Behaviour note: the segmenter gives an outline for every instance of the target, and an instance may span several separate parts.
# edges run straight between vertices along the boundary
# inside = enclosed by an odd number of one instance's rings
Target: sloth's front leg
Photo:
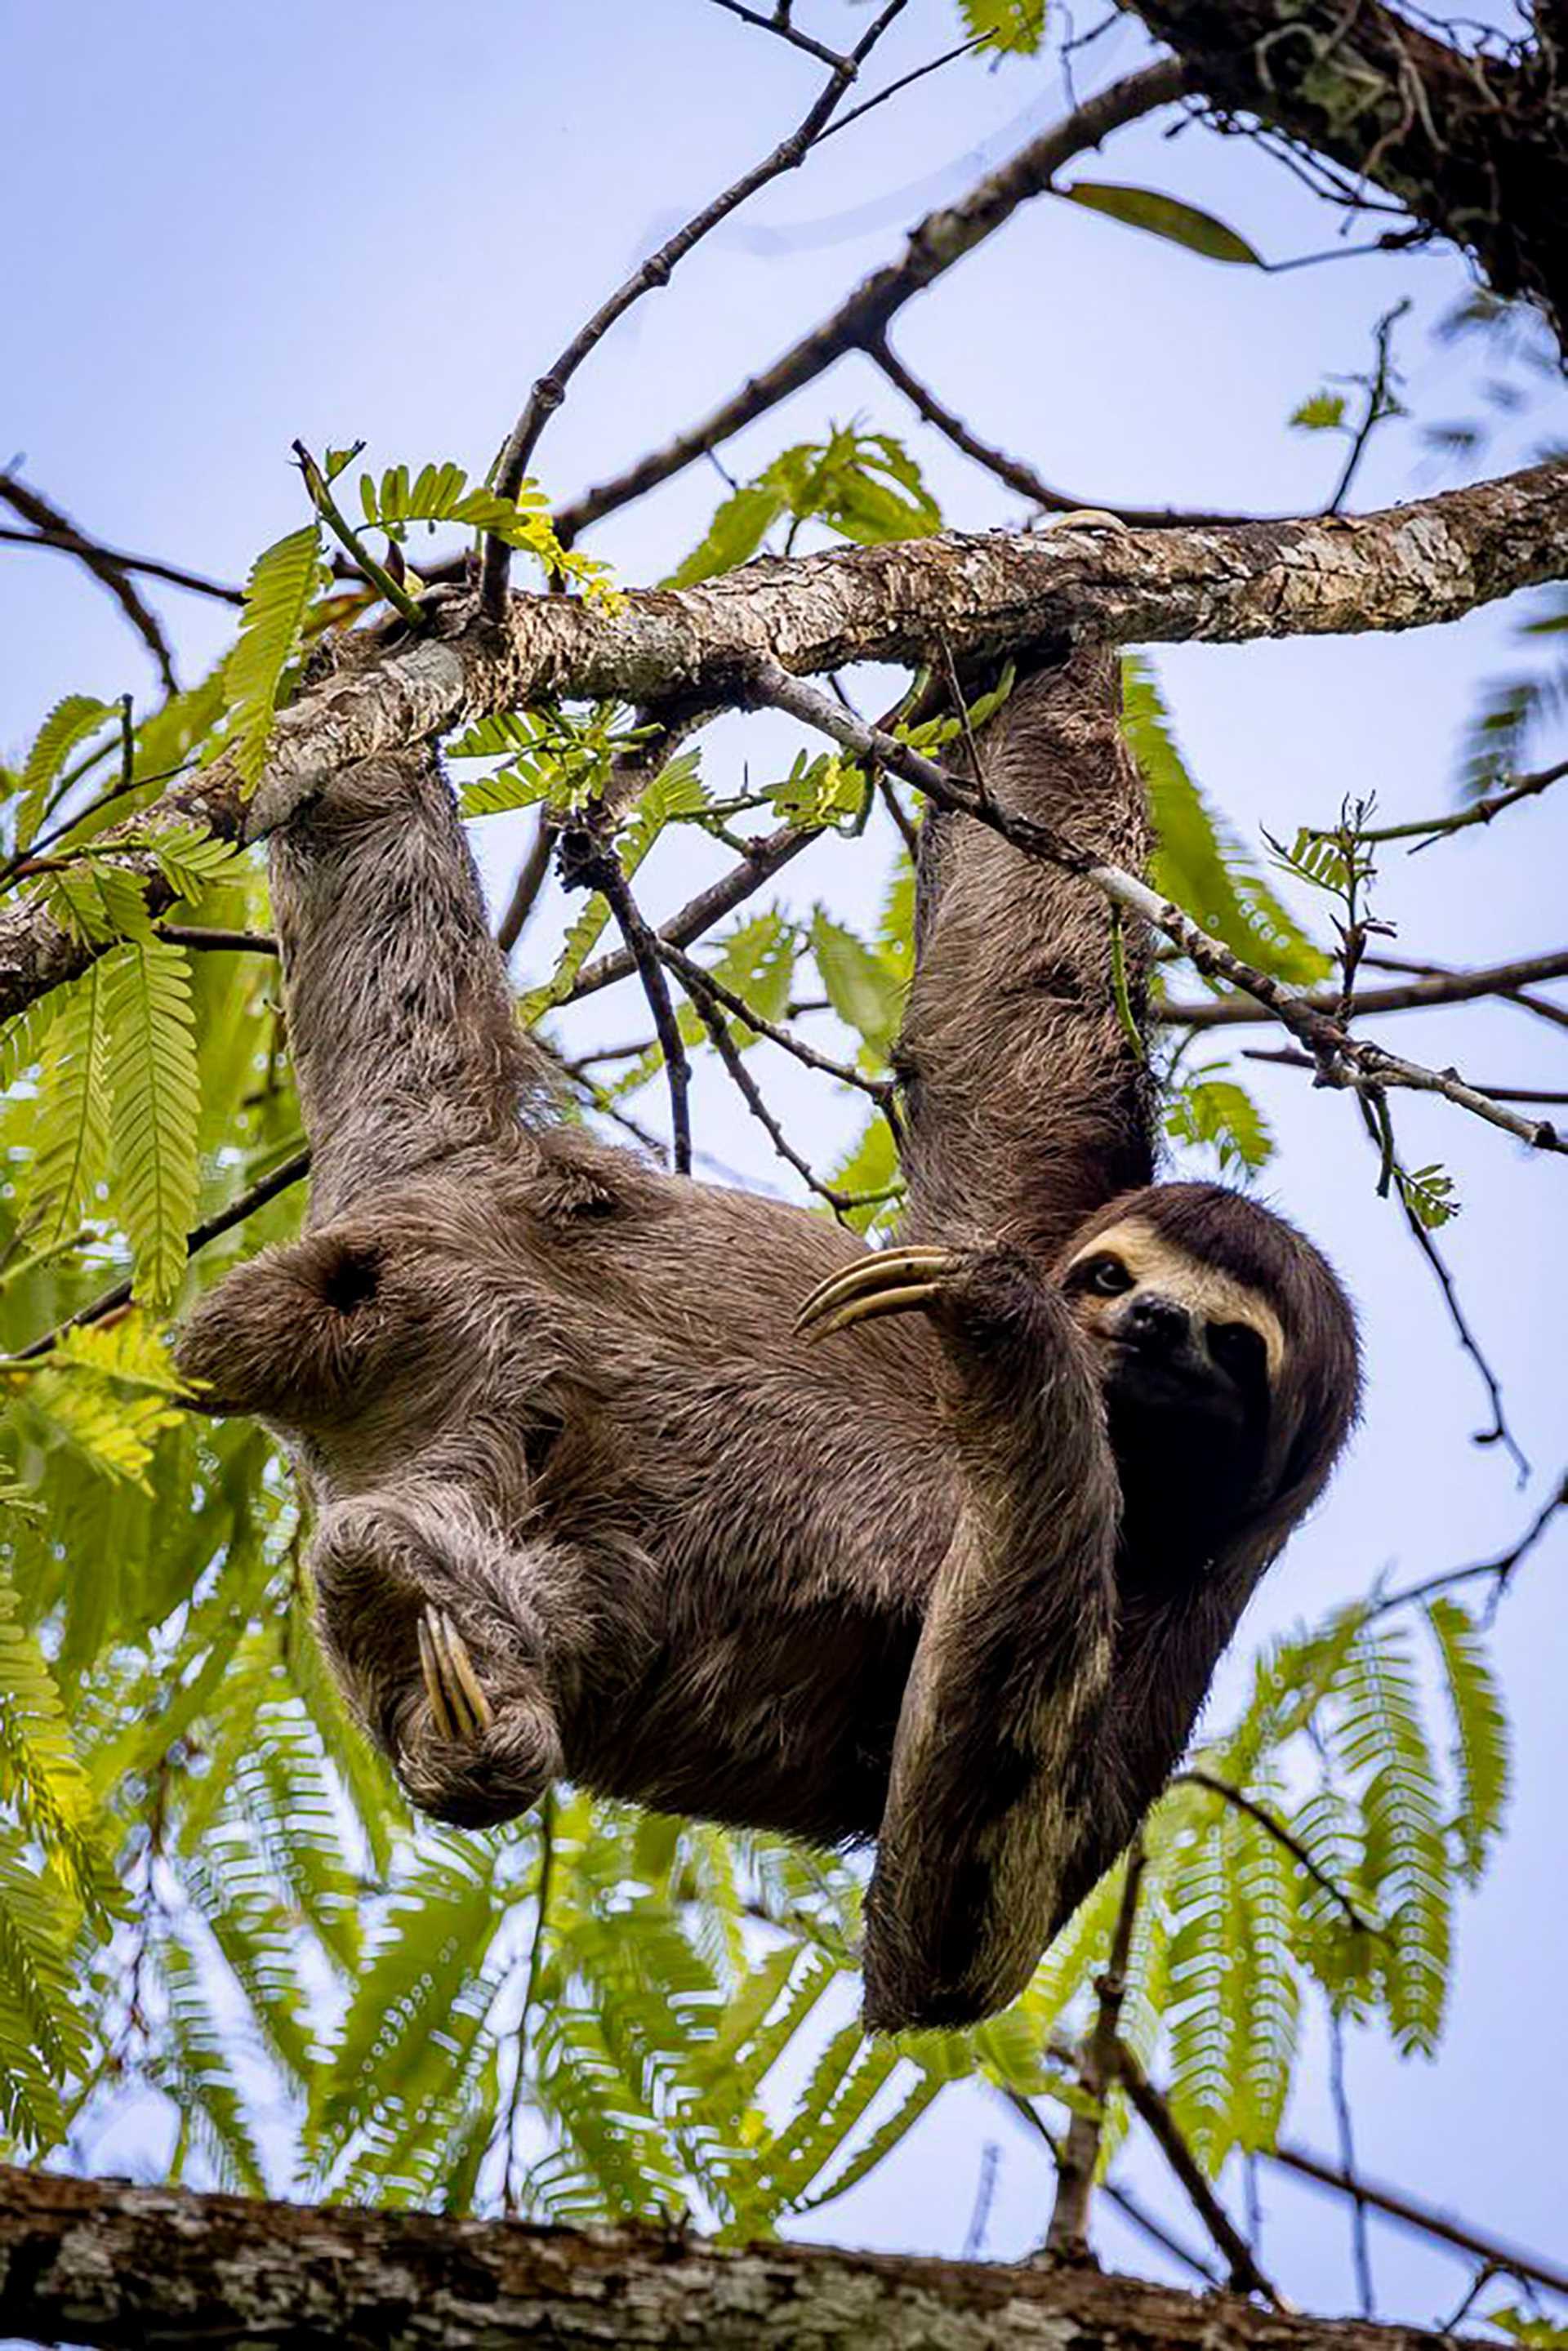
[[[362,1495],[335,1504],[324,1513],[312,1555],[323,1641],[354,1711],[386,1750],[409,1799],[421,1810],[456,1825],[480,1827],[515,1817],[533,1806],[563,1767],[545,1628],[534,1598],[538,1582],[527,1552],[510,1548],[460,1488],[425,1486]]]
[[[1105,1728],[1114,1626],[1113,1549],[1120,1498],[1092,1359],[1058,1291],[1030,1261],[1011,1251],[904,1247],[866,1256],[823,1281],[805,1302],[796,1327],[820,1338],[892,1313],[920,1312],[934,1319],[953,1374],[945,1412],[965,1490],[952,1541],[927,1595],[920,1640],[904,1695],[866,1914],[865,2021],[872,2029],[969,2024],[1019,1993],[1064,1915],[1067,1888],[1089,1883],[1127,1833]]]

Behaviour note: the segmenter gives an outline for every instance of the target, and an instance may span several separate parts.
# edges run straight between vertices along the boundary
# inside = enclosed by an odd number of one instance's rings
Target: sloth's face
[[[1100,1354],[1114,1444],[1165,1453],[1194,1446],[1212,1473],[1218,1452],[1238,1471],[1261,1455],[1271,1393],[1283,1361],[1284,1339],[1279,1319],[1266,1300],[1232,1276],[1192,1257],[1144,1219],[1130,1217],[1098,1235],[1069,1262],[1061,1285],[1078,1322]],[[1166,1465],[1180,1474],[1180,1456]]]

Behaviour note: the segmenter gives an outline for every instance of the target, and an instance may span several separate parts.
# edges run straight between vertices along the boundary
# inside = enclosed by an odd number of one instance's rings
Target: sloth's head
[[[1359,1381],[1354,1318],[1341,1285],[1321,1253],[1291,1227],[1256,1202],[1216,1186],[1169,1183],[1124,1196],[1099,1211],[1074,1236],[1059,1268],[1063,1292],[1101,1361],[1110,1433],[1124,1486],[1124,1555],[1134,1573],[1161,1583],[1188,1574],[1240,1548],[1256,1573],[1321,1490],[1356,1414]]]

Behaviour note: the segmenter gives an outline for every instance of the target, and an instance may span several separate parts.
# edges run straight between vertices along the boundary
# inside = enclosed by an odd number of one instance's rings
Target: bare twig
[[[779,14],[766,15],[743,4],[743,0],[712,0],[712,4],[751,25],[776,36],[835,69],[844,68],[848,61],[834,50],[798,29]]]
[[[984,2250],[999,2165],[1001,2148],[995,2141],[987,2141],[982,2149],[980,2169],[974,2203],[960,2257],[965,2262],[977,2261]]]
[[[279,953],[278,943],[273,935],[234,929],[178,925],[164,922],[156,925],[157,935],[163,939],[193,950],[243,952],[275,958]]]
[[[884,332],[869,338],[863,349],[868,356],[924,419],[973,461],[1047,513],[1091,509],[1111,513],[1131,528],[1204,527],[1243,519],[1238,511],[1134,507],[1090,496],[1079,496],[1048,485],[1031,466],[983,441],[913,372],[893,350]]]
[[[59,509],[10,473],[0,473],[0,496],[26,521],[49,537],[47,541],[72,554],[109,590],[152,657],[166,692],[172,695],[179,689],[169,643],[156,617],[137,594],[127,575],[127,567],[85,534]]]
[[[1393,330],[1412,307],[1406,297],[1378,319],[1374,328],[1375,351],[1373,369],[1365,378],[1357,378],[1365,392],[1363,414],[1351,438],[1351,445],[1341,475],[1324,510],[1330,514],[1341,511],[1375,431],[1392,415],[1400,413],[1394,392],[1394,384],[1400,380],[1392,357]]]
[[[1568,1090],[1538,1089],[1506,1085],[1483,1084],[1477,1089],[1494,1100],[1510,1102],[1558,1106],[1568,1104]],[[1291,1049],[1273,1050],[1243,1048],[1240,1058],[1254,1061],[1309,1071],[1315,1067],[1309,1056]]]
[[[489,485],[503,500],[516,501],[535,448],[550,415],[562,404],[571,377],[619,319],[644,294],[667,283],[674,267],[697,243],[759,189],[803,162],[862,64],[907,1],[887,0],[848,57],[833,56],[827,82],[798,127],[762,161],[719,194],[673,235],[592,314],[535,385],[492,470]],[[505,540],[492,534],[486,538],[479,587],[481,611],[498,621],[506,606],[511,551]]]
[[[1364,1914],[1344,1889],[1321,1866],[1302,1842],[1272,1812],[1230,1782],[1197,1765],[1175,1772],[1172,1784],[1187,1783],[1214,1793],[1254,1821],[1292,1855],[1301,1868],[1333,1900],[1354,1929],[1380,1938],[1385,1931],[1380,1923]]]
[[[1281,2310],[1289,2306],[1260,2268],[1252,2250],[1218,2199],[1178,2128],[1166,2101],[1150,2082],[1134,2053],[1123,2042],[1117,2051],[1117,2073],[1133,2106],[1155,2139],[1229,2267],[1229,2283],[1235,2291],[1258,2294]]]
[[[1024,201],[1046,191],[1061,166],[1121,127],[1181,97],[1188,86],[1186,69],[1176,60],[1164,60],[1110,87],[1033,140],[955,204],[932,212],[911,231],[903,257],[873,274],[830,316],[695,427],[560,511],[557,525],[564,538],[655,487],[815,379],[847,351],[864,349],[903,306],[1000,226]]]
[[[689,1109],[690,1069],[658,949],[658,942],[638,908],[613,848],[594,843],[588,835],[572,836],[571,877],[602,893],[609,903],[642,983],[653,1019],[655,1033],[664,1055],[671,1112],[672,1165],[676,1175],[690,1175],[692,1150]]]
[[[1360,829],[1359,840],[1369,844],[1412,839],[1417,841],[1417,852],[1436,841],[1474,826],[1490,824],[1502,810],[1541,794],[1568,774],[1568,760],[1563,760],[1444,815],[1380,827]],[[1317,828],[1305,828],[1308,837],[1318,840],[1327,836]]]
[[[866,758],[875,758],[920,786],[938,805],[975,817],[1028,852],[1086,880],[1113,904],[1131,913],[1173,941],[1207,977],[1219,978],[1256,998],[1313,1055],[1320,1084],[1361,1094],[1392,1086],[1437,1094],[1536,1149],[1568,1155],[1568,1145],[1549,1122],[1527,1120],[1480,1093],[1452,1070],[1432,1071],[1351,1035],[1333,1013],[1320,1009],[1308,996],[1243,963],[1176,905],[1133,874],[1096,860],[1057,831],[1008,810],[954,774],[853,716],[821,690],[789,674],[766,655],[752,664],[756,693]]]
[[[1369,1619],[1406,1605],[1423,1603],[1435,1594],[1479,1579],[1490,1579],[1494,1588],[1488,1605],[1492,1608],[1506,1592],[1519,1566],[1538,1543],[1559,1511],[1568,1509],[1568,1474],[1566,1470],[1516,1542],[1495,1558],[1449,1570],[1379,1598],[1368,1612]]]
[[[549,1921],[549,1908],[555,1865],[556,1797],[553,1789],[547,1789],[540,1806],[540,1851],[535,1890],[535,1917],[529,1948],[522,2001],[515,2030],[516,2066],[508,2101],[506,2134],[503,2209],[510,2214],[518,2209],[517,2173],[518,2161],[517,2137],[528,2073],[528,2028],[537,2006]]]
[[[519,939],[547,879],[557,832],[547,813],[542,809],[537,817],[533,834],[497,932],[497,944],[504,956],[510,954]]]
[[[665,944],[683,947],[692,944],[752,895],[821,834],[822,828],[782,826],[753,845],[750,851],[714,883],[697,893],[659,927],[658,937]],[[609,954],[584,967],[564,1001],[577,1001],[628,977],[635,966],[626,951]]]
[[[1220,2273],[1207,2259],[1172,2232],[1129,2191],[1109,2178],[1099,2184],[1099,2193],[1148,2240],[1196,2276],[1217,2287],[1222,2283]],[[998,2096],[1046,2147],[1054,2164],[1061,2166],[1062,2147],[1029,2099],[1016,2090],[996,2085]]]
[[[837,135],[910,87],[984,45],[987,37],[981,34],[957,44],[899,77],[831,123],[821,136],[823,141]]]
[[[243,606],[244,590],[159,560],[129,553],[85,538],[78,531],[68,527],[26,530],[0,527],[0,543],[61,552],[86,561],[93,556],[105,567],[120,574],[137,574],[166,582],[180,589],[235,606]]]
[[[1287,2144],[1261,2150],[1268,2161],[1346,2197],[1355,2193],[1371,2209],[1416,2231],[1495,2263],[1497,2267],[1562,2294],[1568,2294],[1568,2270],[1532,2253],[1492,2239],[1395,2189],[1372,2181],[1364,2175],[1353,2182],[1340,2168],[1301,2148]]]
[[[1104,2125],[1104,2099],[1118,2077],[1121,2014],[1146,1854],[1141,1827],[1128,1849],[1122,1893],[1106,1966],[1098,1979],[1095,2021],[1080,2062],[1080,2074],[1089,2110],[1074,2109],[1059,2164],[1056,2193],[1044,2247],[1045,2255],[1059,2261],[1082,2262],[1088,2258],[1088,2216]]]
[[[760,1036],[764,1037],[810,1069],[868,1094],[885,1113],[896,1091],[892,1079],[873,1077],[821,1053],[789,1029],[771,1021],[709,971],[691,960],[663,934],[657,934],[654,942],[661,958],[681,979],[685,987],[700,990]]]
[[[1359,989],[1351,997],[1351,1012],[1357,1017],[1463,1003],[1510,993],[1538,981],[1568,977],[1568,948],[1467,971],[1432,967],[1406,983]],[[1249,998],[1223,998],[1161,1003],[1156,1015],[1163,1024],[1197,1030],[1259,1023],[1270,1016]],[[1300,991],[1300,1001],[1311,1008],[1331,1013],[1339,1004],[1338,988],[1328,987]],[[1385,966],[1388,958],[1368,954],[1364,961]]]
[[[880,1202],[890,1194],[854,1194],[839,1191],[818,1177],[809,1162],[792,1146],[762,1095],[727,1028],[722,1008],[701,967],[684,959],[683,983],[717,1054],[753,1116],[762,1124],[778,1154],[793,1168],[812,1193],[823,1199],[842,1221],[851,1210]]]
[[[1361,2192],[1356,2171],[1353,2123],[1344,2071],[1344,2019],[1340,2008],[1331,2004],[1329,2021],[1331,2095],[1335,2115],[1341,2162],[1352,2196],[1352,2232],[1354,2262],[1361,2311],[1368,2319],[1375,2314],[1375,2296],[1371,2262],[1366,2202]]]

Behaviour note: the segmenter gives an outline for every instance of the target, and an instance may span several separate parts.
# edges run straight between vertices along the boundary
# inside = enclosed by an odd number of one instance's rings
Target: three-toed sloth
[[[1154,1183],[1150,1083],[1124,1016],[1143,1011],[1148,942],[1128,937],[1119,1008],[1105,905],[1086,883],[1024,857],[969,819],[928,819],[921,858],[917,965],[901,1046],[911,1202],[901,1245],[873,1252],[818,1213],[664,1174],[559,1118],[547,1055],[520,1029],[452,799],[432,754],[419,751],[341,772],[271,845],[291,1045],[315,1170],[306,1237],[245,1264],[197,1307],[179,1350],[214,1411],[256,1413],[287,1438],[312,1499],[320,1631],[346,1692],[417,1805],[455,1823],[493,1823],[526,1811],[559,1773],[611,1796],[832,1844],[877,1838],[866,1919],[865,2015],[873,2026],[960,2024],[1008,2002],[1167,1778],[1249,1593],[1326,1478],[1356,1407],[1356,1340],[1343,1292],[1314,1248],[1253,1200],[1209,1185]],[[1144,799],[1116,729],[1113,657],[1090,649],[1022,684],[981,740],[991,794],[1124,866],[1145,854]]]

